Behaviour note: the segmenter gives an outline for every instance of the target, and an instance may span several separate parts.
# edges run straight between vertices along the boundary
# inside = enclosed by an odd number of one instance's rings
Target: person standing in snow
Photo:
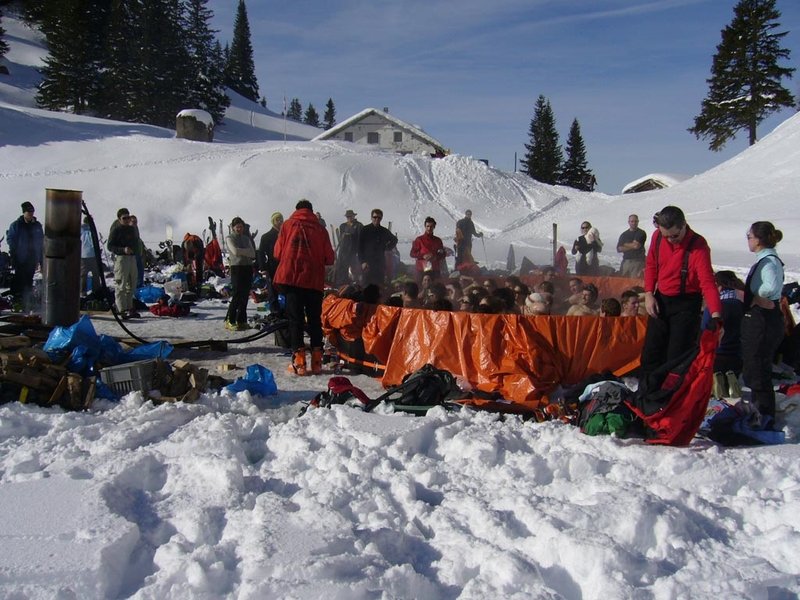
[[[774,248],[784,235],[771,222],[760,221],[752,224],[747,233],[748,250],[756,254],[756,263],[751,267],[745,283],[745,313],[741,323],[742,373],[744,382],[752,391],[752,402],[761,414],[775,418],[775,395],[772,382],[772,367],[774,356],[784,336],[784,321],[780,306],[780,301],[784,278],[783,264]]]
[[[464,218],[457,221],[455,234],[456,250],[456,255],[455,260],[456,268],[465,261],[475,262],[471,252],[472,248],[472,236],[483,238],[483,233],[476,230],[472,217],[472,210],[466,210]]]
[[[133,294],[136,284],[137,275],[136,256],[140,246],[137,230],[130,224],[131,218],[127,208],[120,208],[117,213],[118,218],[116,224],[112,225],[107,244],[108,250],[114,254],[115,303],[118,311],[123,319],[140,317],[133,307]]]
[[[349,208],[345,213],[346,221],[338,227],[338,246],[334,274],[334,283],[337,287],[351,282],[360,280],[361,272],[360,264],[357,256],[359,235],[362,227],[361,223],[355,218],[357,214]]]
[[[6,233],[6,237],[10,253],[10,259],[15,273],[11,289],[14,297],[23,304],[24,308],[30,308],[34,275],[38,266],[42,265],[44,235],[41,223],[36,219],[34,205],[27,201],[21,204],[22,215],[11,223]]]
[[[581,225],[581,235],[574,241],[572,249],[572,255],[581,254],[576,263],[576,275],[597,275],[599,268],[599,262],[597,254],[599,253],[603,245],[599,235],[599,231],[591,225],[588,221],[584,221]]]
[[[89,291],[87,276],[91,275],[92,289],[100,289],[101,282],[100,278],[101,274],[98,268],[98,261],[95,252],[89,217],[87,215],[83,220],[80,233],[81,237],[81,264],[80,269],[81,291],[81,295],[85,296]]]
[[[296,205],[296,210],[281,227],[274,249],[274,254],[279,263],[274,282],[279,285],[286,299],[286,310],[289,320],[290,346],[294,351],[288,370],[298,375],[307,375],[306,347],[304,341],[304,330],[307,323],[311,345],[311,374],[320,374],[322,369],[323,337],[321,322],[322,305],[326,266],[333,265],[335,256],[327,231],[313,211],[312,202],[302,198]]]
[[[358,255],[361,265],[364,286],[375,284],[383,287],[385,283],[386,265],[386,252],[393,250],[397,244],[397,237],[380,224],[383,218],[383,211],[376,208],[371,211],[371,223],[363,226],[360,232],[358,242]]]
[[[622,253],[623,256],[620,268],[620,275],[624,277],[635,278],[640,278],[644,272],[645,260],[645,246],[647,235],[643,230],[638,227],[639,219],[635,213],[628,216],[628,222],[629,228],[620,235],[617,246],[617,252]]]
[[[417,283],[421,286],[422,280],[424,275],[430,275],[431,280],[438,280],[442,271],[441,263],[445,260],[445,252],[442,239],[434,235],[434,230],[436,226],[436,221],[431,217],[426,217],[424,224],[425,232],[414,240],[411,247],[410,256],[416,259],[416,277]]]
[[[255,249],[244,220],[238,216],[231,220],[230,232],[226,238],[226,244],[229,254],[229,258],[232,294],[225,322],[226,329],[237,331],[249,329],[247,321],[247,305],[253,277],[253,267],[255,256]]]
[[[135,255],[137,272],[136,279],[136,290],[144,285],[144,257],[145,247],[141,237],[138,225],[138,217],[135,215],[130,215],[130,225],[135,228],[138,241],[138,248]]]
[[[649,316],[645,340],[641,356],[641,377],[665,363],[679,357],[697,344],[700,332],[702,305],[704,299],[713,320],[712,326],[719,326],[722,322],[722,306],[711,263],[710,249],[705,239],[690,228],[681,209],[674,206],[666,206],[653,218],[658,227],[652,238],[646,259],[645,274],[645,307]]]
[[[266,274],[268,281],[268,298],[270,310],[273,314],[279,312],[278,294],[275,288],[274,280],[278,265],[278,261],[274,255],[274,249],[279,233],[284,221],[283,213],[275,212],[271,216],[271,229],[261,236],[257,253],[258,266],[259,270],[262,274]]]

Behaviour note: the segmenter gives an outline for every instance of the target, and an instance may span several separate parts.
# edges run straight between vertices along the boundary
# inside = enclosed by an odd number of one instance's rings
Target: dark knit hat
[[[28,201],[21,203],[22,212],[36,212],[32,203]]]

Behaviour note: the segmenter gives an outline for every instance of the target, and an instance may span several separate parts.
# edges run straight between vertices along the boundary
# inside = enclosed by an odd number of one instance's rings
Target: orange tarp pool
[[[507,400],[535,408],[547,403],[547,397],[557,386],[574,384],[591,374],[609,371],[619,375],[637,367],[646,329],[647,317],[589,317],[496,315],[400,308],[359,303],[329,295],[323,302],[323,328],[332,343],[361,341],[369,359],[385,367],[382,382],[385,387],[401,383],[403,376],[429,363],[463,377],[473,386],[485,392],[498,392]]]

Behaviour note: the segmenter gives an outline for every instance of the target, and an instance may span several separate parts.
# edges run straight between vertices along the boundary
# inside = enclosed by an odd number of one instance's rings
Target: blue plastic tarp
[[[105,366],[112,366],[140,360],[156,358],[166,358],[172,351],[173,347],[165,341],[152,342],[127,351],[113,337],[105,335],[98,336],[89,317],[85,314],[76,323],[69,327],[54,327],[44,346],[44,350],[56,361],[69,352],[73,353],[67,366],[68,370],[84,375],[92,374],[96,362],[100,362]]]
[[[276,395],[278,391],[273,373],[267,368],[258,364],[254,364],[247,367],[245,376],[239,378],[232,383],[225,387],[225,389],[232,392],[249,391],[251,394],[264,396],[267,395]]]

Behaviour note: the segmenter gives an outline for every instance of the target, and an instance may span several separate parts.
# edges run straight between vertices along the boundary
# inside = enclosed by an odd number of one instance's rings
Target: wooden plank
[[[67,388],[68,380],[66,375],[61,377],[61,378],[50,397],[47,405],[52,405],[58,401],[66,389]]]
[[[23,335],[15,335],[11,336],[6,336],[0,337],[0,349],[6,350],[9,349],[15,349],[23,347],[30,347],[32,344],[30,337]]]

